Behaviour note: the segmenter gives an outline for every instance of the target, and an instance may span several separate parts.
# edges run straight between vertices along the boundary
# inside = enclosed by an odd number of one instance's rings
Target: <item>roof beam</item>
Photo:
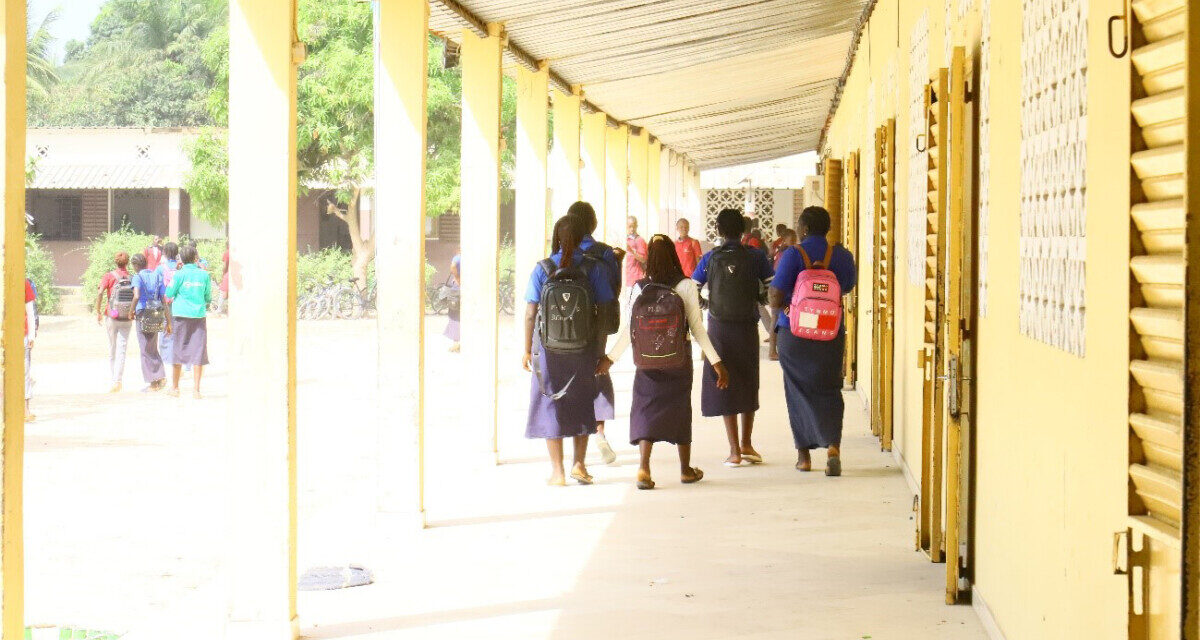
[[[479,37],[487,37],[488,33],[486,22],[455,0],[430,0],[431,3],[436,3],[457,16],[469,30]],[[518,64],[531,71],[539,71],[542,62],[505,36],[504,46],[507,54]],[[565,94],[569,95],[573,93],[572,86],[551,68],[549,74],[549,83],[551,87]],[[587,100],[581,100],[581,109],[588,113],[604,112],[599,107]],[[617,128],[623,123],[606,112],[606,120],[609,127]]]

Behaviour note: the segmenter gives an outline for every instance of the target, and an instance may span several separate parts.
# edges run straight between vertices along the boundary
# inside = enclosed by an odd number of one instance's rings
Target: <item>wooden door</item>
[[[843,234],[839,241],[858,258],[859,194],[859,180],[858,151],[851,151],[842,166],[842,181],[845,187],[843,201]],[[845,388],[854,388],[857,383],[857,338],[858,320],[857,313],[858,289],[856,286],[848,295],[844,296],[844,314],[846,330],[844,371],[845,375],[844,384]]]
[[[947,191],[942,187],[946,184],[948,163],[942,160],[947,146],[943,127],[949,122],[948,105],[949,70],[943,68],[926,89],[927,129],[925,137],[928,152],[927,209],[924,303],[924,343],[919,355],[919,365],[923,372],[921,492],[918,499],[917,548],[925,551],[933,562],[941,562],[943,558],[942,497],[942,407],[943,387],[939,379],[944,374],[943,359],[944,283],[945,227],[942,218],[946,211]]]
[[[1189,289],[1196,284],[1185,276],[1197,266],[1187,266],[1189,197],[1197,176],[1186,159],[1196,153],[1188,150],[1189,104],[1187,92],[1189,23],[1197,19],[1188,15],[1187,0],[1133,0],[1128,18],[1133,74],[1131,108],[1134,124],[1131,139],[1131,222],[1130,357],[1128,527],[1117,534],[1114,550],[1115,571],[1127,575],[1130,639],[1196,638],[1195,601],[1195,562],[1185,562],[1184,547],[1196,552],[1194,527],[1185,531],[1185,521],[1196,517],[1194,509],[1185,510],[1185,478],[1184,468],[1195,476],[1196,450],[1184,456],[1186,435],[1192,428],[1185,399],[1192,385],[1185,385],[1185,365],[1195,357],[1185,307],[1197,304]],[[1116,553],[1123,545],[1126,559],[1122,568]]]
[[[895,238],[895,119],[890,119],[876,130],[875,187],[875,248],[873,302],[874,312],[873,342],[876,356],[873,360],[872,429],[880,438],[883,451],[892,451],[894,312]]]
[[[949,77],[947,143],[948,155],[947,210],[944,217],[944,254],[945,294],[944,315],[940,332],[943,337],[945,391],[940,409],[945,430],[945,519],[946,603],[959,603],[967,588],[963,580],[969,535],[967,528],[970,492],[969,472],[969,404],[973,381],[973,362],[969,348],[974,316],[973,302],[976,285],[973,257],[975,212],[970,191],[969,169],[973,166],[971,136],[974,126],[974,113],[967,108],[967,68],[964,47],[953,48]]]

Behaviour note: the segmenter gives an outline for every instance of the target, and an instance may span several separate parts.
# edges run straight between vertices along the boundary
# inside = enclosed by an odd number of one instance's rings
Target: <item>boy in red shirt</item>
[[[676,222],[677,238],[674,244],[685,277],[691,277],[700,258],[703,254],[699,240],[689,237],[690,223],[686,218],[681,218]]]
[[[97,323],[105,325],[110,344],[110,366],[112,378],[111,394],[121,391],[125,360],[133,317],[132,307],[126,314],[119,313],[115,306],[113,299],[118,283],[125,281],[131,283],[131,275],[127,269],[129,255],[123,251],[118,251],[114,257],[116,269],[104,275],[100,283],[95,305]]]
[[[642,279],[646,277],[645,266],[648,248],[644,239],[638,235],[638,221],[636,217],[630,215],[627,220],[627,251],[624,261],[624,288],[630,288]]]

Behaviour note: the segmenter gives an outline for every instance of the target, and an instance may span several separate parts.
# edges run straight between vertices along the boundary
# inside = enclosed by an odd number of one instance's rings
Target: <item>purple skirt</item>
[[[638,369],[635,373],[630,421],[630,443],[636,445],[639,441],[664,442],[678,445],[692,443],[692,419],[691,392],[693,384],[693,368],[690,359],[687,366],[676,369],[652,370]]]
[[[615,419],[615,394],[612,380],[609,375],[596,376],[596,385],[597,391],[594,403],[594,409],[596,421],[601,422]],[[596,361],[606,354],[605,347],[605,340],[598,340]]]
[[[175,316],[172,323],[171,350],[171,364],[183,365],[202,366],[209,364],[207,353],[207,341],[206,318],[192,318]]]
[[[701,412],[704,417],[713,417],[755,412],[759,407],[759,382],[760,347],[757,321],[722,321],[709,315],[708,334],[713,346],[728,370],[729,376],[729,386],[723,390],[716,388],[716,372],[706,359],[703,371],[701,397]]]
[[[595,371],[598,360],[595,349],[590,349],[578,354],[554,354],[545,352],[535,336],[532,352],[536,367],[540,368],[541,377],[531,373],[531,391],[525,438],[541,438],[554,439],[595,434],[597,430],[595,406],[598,393],[597,377]],[[561,395],[556,399],[552,396]]]

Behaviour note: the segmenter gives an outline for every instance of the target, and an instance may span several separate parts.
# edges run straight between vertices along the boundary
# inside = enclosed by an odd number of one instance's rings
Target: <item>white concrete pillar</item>
[[[230,5],[229,152],[231,297],[238,302],[230,306],[228,354],[229,388],[226,442],[229,463],[225,471],[229,527],[224,567],[229,604],[228,638],[251,640],[291,639],[298,637],[296,614],[296,396],[295,392],[296,248],[296,68],[303,49],[294,45],[296,10],[294,3],[271,0],[232,0]]]
[[[462,283],[461,310],[463,359],[466,364],[463,389],[468,390],[471,398],[464,416],[468,424],[483,430],[493,459],[498,459],[497,430],[498,284],[497,280],[500,194],[501,85],[503,34],[500,24],[488,24],[489,36],[481,38],[464,29],[461,55],[463,98],[461,161]]]
[[[0,473],[0,550],[0,638],[17,640],[24,637],[23,486],[24,425],[24,346],[23,342],[25,253],[26,52],[25,48],[26,10],[25,0],[5,0],[0,19],[0,33],[4,34],[3,65],[4,100],[2,108],[5,126],[4,145],[3,214],[0,218],[3,259],[2,273],[3,299],[0,317],[0,349],[5,364],[2,370],[3,428]]]
[[[604,242],[619,248],[625,248],[625,221],[628,214],[629,186],[628,157],[629,131],[628,126],[623,124],[618,127],[605,130],[607,146],[606,152],[605,213],[606,224],[604,232]]]
[[[603,237],[603,231],[606,227],[605,214],[605,200],[606,196],[605,181],[607,168],[605,159],[607,122],[607,114],[600,112],[582,115],[581,136],[581,143],[583,166],[581,174],[581,183],[582,199],[592,204],[598,215],[598,225],[595,237]]]
[[[551,219],[556,219],[565,214],[568,207],[580,197],[580,133],[581,122],[580,113],[581,97],[579,93],[565,94],[557,90],[551,91],[553,115],[553,129],[554,141],[551,160],[550,183],[552,194]]]
[[[646,129],[642,128],[638,134],[629,138],[629,181],[630,185],[629,206],[629,215],[637,218],[639,225],[639,234],[647,238],[652,224],[648,217],[649,163],[649,135]]]
[[[172,188],[168,190],[168,238],[172,241],[178,242],[181,230],[181,189],[177,188]]]
[[[424,480],[423,434],[424,418],[424,313],[426,117],[428,22],[429,7],[426,0],[382,0],[378,3],[375,132],[376,175],[375,206],[378,343],[378,446],[377,451],[378,507],[383,519],[405,521],[415,527],[424,525]]]
[[[549,219],[548,171],[549,122],[548,114],[549,78],[548,65],[544,65],[536,72],[517,66],[517,136],[515,190],[516,189],[514,303],[515,317],[514,330],[518,336],[523,336],[524,279],[535,263],[548,255]]]
[[[660,141],[656,139],[650,142],[648,150],[647,170],[646,213],[648,224],[646,237],[659,233],[669,233],[665,226],[665,222],[661,213],[661,167],[662,145]]]

